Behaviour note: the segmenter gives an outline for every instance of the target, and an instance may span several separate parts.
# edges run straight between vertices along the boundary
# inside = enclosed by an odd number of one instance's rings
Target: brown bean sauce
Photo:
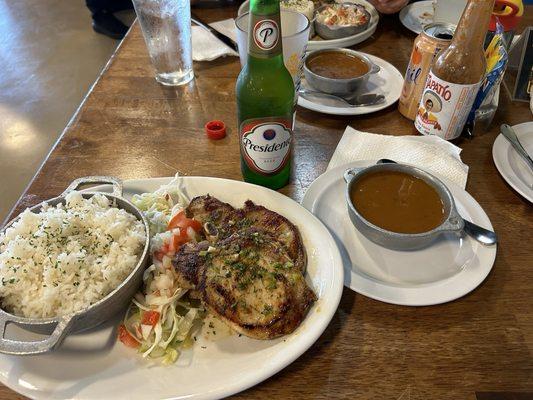
[[[395,171],[379,171],[365,175],[352,185],[350,196],[352,203],[359,213],[369,222],[386,230],[399,233],[420,233],[429,231],[440,225],[444,220],[445,212],[442,200],[436,190],[422,179],[406,173]]]
[[[317,54],[307,61],[307,66],[312,72],[323,77],[337,79],[352,79],[366,74],[369,70],[368,65],[358,57],[342,52],[332,51],[328,51]]]

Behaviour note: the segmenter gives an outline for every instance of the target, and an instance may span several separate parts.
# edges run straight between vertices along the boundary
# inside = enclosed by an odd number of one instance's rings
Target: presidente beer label
[[[460,135],[470,111],[481,83],[471,84],[456,84],[447,82],[437,77],[430,70],[422,95],[415,119],[415,127],[421,134],[428,135],[435,135],[447,140],[451,140],[456,138]]]
[[[292,145],[292,121],[285,118],[257,118],[243,121],[240,128],[240,138],[241,152],[245,161],[249,168],[255,172],[265,175],[276,174],[284,168],[290,157]]]
[[[260,15],[250,14],[250,23],[252,27],[251,34],[249,38],[249,52],[255,56],[266,57],[283,52],[281,46],[280,18],[280,13],[269,15]]]

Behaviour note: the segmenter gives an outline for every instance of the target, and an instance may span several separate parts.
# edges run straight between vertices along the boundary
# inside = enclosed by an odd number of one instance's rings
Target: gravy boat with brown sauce
[[[321,92],[338,96],[347,96],[365,91],[370,76],[379,72],[381,68],[372,62],[365,54],[350,49],[340,48],[330,48],[326,49],[316,50],[311,52],[305,57],[303,65],[304,75],[307,82],[312,88]],[[331,78],[320,75],[312,71],[308,66],[308,61],[320,54],[325,52],[329,53],[331,52],[340,53],[355,57],[362,61],[367,66],[367,72],[359,76],[344,79],[340,78]]]
[[[350,219],[357,230],[374,243],[393,250],[416,250],[428,246],[440,236],[447,233],[460,236],[466,233],[484,245],[492,245],[498,241],[495,233],[463,219],[457,210],[453,196],[444,183],[436,177],[419,168],[403,164],[398,164],[391,160],[382,159],[375,165],[362,168],[351,168],[345,171],[344,179],[347,184],[345,194]],[[373,224],[364,218],[358,211],[352,202],[350,195],[353,185],[364,176],[379,171],[393,171],[402,172],[419,178],[435,189],[442,202],[444,210],[444,218],[440,225],[429,231],[414,234],[393,232]]]

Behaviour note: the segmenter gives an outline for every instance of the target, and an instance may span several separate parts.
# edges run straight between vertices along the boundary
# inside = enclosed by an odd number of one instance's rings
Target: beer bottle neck
[[[250,13],[258,15],[266,15],[279,14],[280,10],[279,1],[273,0],[250,0]]]
[[[250,0],[250,12],[248,42],[248,61],[253,63],[268,60],[272,67],[277,64],[283,65],[281,30],[280,11],[279,0]]]
[[[483,46],[488,27],[489,22],[493,9],[495,0],[469,0],[459,22],[452,41],[451,46],[463,50],[467,53],[479,50],[483,51]]]

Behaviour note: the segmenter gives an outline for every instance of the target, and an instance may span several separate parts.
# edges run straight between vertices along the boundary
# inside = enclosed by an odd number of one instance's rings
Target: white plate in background
[[[361,53],[369,58],[374,63],[381,67],[378,73],[371,75],[366,86],[365,92],[385,95],[385,101],[379,104],[369,106],[353,107],[340,105],[337,101],[324,98],[313,97],[312,101],[302,97],[300,94],[298,97],[298,105],[304,108],[323,113],[337,115],[360,115],[367,114],[381,110],[393,104],[399,99],[403,85],[403,77],[397,69],[393,65],[378,57],[365,53]],[[303,75],[301,83],[303,89],[314,90],[306,81]]]
[[[492,268],[496,255],[497,246],[484,246],[468,236],[461,238],[454,235],[442,235],[428,247],[413,251],[396,251],[387,249],[372,242],[356,230],[349,218],[345,198],[346,184],[342,176],[346,169],[354,167],[363,167],[375,164],[375,161],[356,161],[327,171],[316,179],[308,189],[302,201],[302,205],[312,212],[329,228],[339,247],[344,264],[345,285],[358,293],[377,300],[393,304],[413,306],[422,306],[438,304],[454,300],[469,293],[482,283]],[[452,193],[459,213],[466,219],[488,229],[493,229],[489,219],[479,204],[462,188],[440,177]]]
[[[505,137],[500,133],[493,144],[492,153],[494,162],[499,172],[508,184],[526,199],[533,203],[533,173],[531,170]],[[520,142],[529,155],[533,155],[533,121],[512,126]]]
[[[151,365],[133,350],[117,342],[115,328],[124,315],[118,315],[115,319],[90,331],[68,336],[59,349],[48,354],[33,356],[16,356],[0,355],[0,382],[27,397],[38,399],[128,399],[212,399],[225,397],[246,389],[270,377],[291,363],[310,347],[327,327],[337,308],[343,289],[343,272],[342,261],[336,244],[325,226],[307,210],[291,199],[275,191],[238,181],[201,177],[184,177],[184,183],[190,198],[208,193],[235,206],[240,206],[249,199],[285,216],[300,229],[308,258],[307,277],[319,299],[294,333],[274,340],[256,340],[245,337],[229,336],[215,342],[199,339],[191,349],[184,350],[176,364],[169,366]],[[135,193],[151,192],[169,182],[171,177],[124,181],[125,198],[130,198]]]
[[[329,40],[325,40],[315,36],[314,40],[309,40],[307,47],[307,51],[340,47],[348,47],[362,42],[367,39],[376,31],[379,20],[379,14],[373,5],[369,2],[365,0],[338,0],[336,3],[351,2],[363,5],[370,14],[371,15],[371,19],[367,28],[363,31],[353,35],[338,39]],[[249,11],[249,0],[245,0],[238,9],[238,16],[239,16]]]
[[[421,33],[425,26],[433,22],[434,18],[434,8],[432,0],[428,0],[426,1],[421,1],[412,3],[406,6],[400,11],[399,16],[401,23],[408,29],[417,34]]]

